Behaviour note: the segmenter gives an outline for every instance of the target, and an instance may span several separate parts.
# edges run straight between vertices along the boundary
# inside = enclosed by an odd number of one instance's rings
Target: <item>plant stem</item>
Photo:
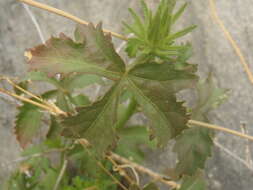
[[[83,20],[62,10],[58,9],[55,8],[38,2],[31,0],[19,0],[19,1],[35,7],[42,9],[55,14],[65,17],[76,22],[80,24],[87,25],[90,23],[88,22]],[[124,36],[120,34],[113,32],[109,30],[104,29],[103,31],[106,33],[110,33],[113,36],[122,40],[127,41],[128,39]]]
[[[53,190],[58,190],[58,188],[60,184],[62,178],[66,169],[68,161],[65,159],[63,163],[63,165],[61,169],[60,173],[54,186]]]
[[[76,141],[77,143],[81,144],[84,149],[88,154],[91,158],[95,160],[97,165],[110,177],[111,177],[113,181],[117,184],[124,190],[128,190],[117,178],[110,173],[110,171],[108,171],[100,161],[98,161],[96,157],[92,155],[88,148],[86,147],[89,146],[89,142],[85,139],[80,139]]]
[[[164,177],[161,175],[157,173],[156,173],[149,169],[135,163],[129,160],[114,153],[111,153],[109,156],[113,159],[117,161],[122,163],[131,165],[132,166],[137,170],[140,172],[147,174],[156,180],[157,180],[173,188],[179,188],[180,186],[180,185],[173,181],[166,180],[166,177]]]
[[[202,127],[208,128],[221,131],[235,135],[249,140],[253,141],[253,136],[248,135],[238,132],[237,131],[222,127],[221,127],[217,125],[210,124],[203,122],[194,120],[190,120],[189,119],[188,124],[192,125],[196,125]]]
[[[119,120],[116,124],[116,128],[122,128],[130,118],[133,114],[135,110],[137,105],[136,101],[132,96],[129,100],[129,102],[127,106],[128,106],[126,110],[125,110],[123,114]]]
[[[41,108],[50,112],[51,114],[56,115],[62,115],[67,116],[67,113],[64,112],[54,105],[52,103],[51,106],[46,105],[36,102],[32,100],[16,94],[8,91],[4,89],[0,88],[0,92],[8,95],[22,101],[32,104]]]
[[[173,188],[177,188],[176,189],[180,187],[180,185],[173,181],[166,180],[166,176],[164,176],[153,171],[149,169],[135,163],[119,155],[112,152],[111,151],[107,157],[109,157],[114,160],[124,164],[130,165],[131,166],[140,172],[147,174],[152,177],[152,178],[161,182]],[[88,145],[89,147],[89,142],[85,139],[78,139],[76,142],[82,145],[89,155],[95,159],[90,152],[87,147]],[[107,170],[101,163],[102,162],[97,161],[98,166],[99,166],[110,176],[125,190],[124,185],[123,185],[108,171]]]
[[[131,177],[127,175],[126,171],[120,167],[118,165],[115,161],[116,160],[114,160],[109,156],[105,157],[112,163],[114,167],[114,171],[118,171],[120,175],[124,177],[128,182],[130,184],[135,184],[135,182]]]

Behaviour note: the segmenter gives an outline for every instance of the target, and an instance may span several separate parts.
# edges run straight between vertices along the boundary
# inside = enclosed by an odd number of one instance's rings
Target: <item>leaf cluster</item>
[[[205,183],[203,177],[203,170],[207,159],[211,154],[213,143],[212,139],[214,134],[210,130],[186,125],[189,118],[207,121],[207,112],[222,102],[227,91],[217,88],[210,75],[204,82],[198,82],[197,66],[188,62],[191,52],[191,44],[178,44],[176,40],[192,31],[196,26],[191,26],[177,32],[173,32],[173,26],[185,10],[187,4],[183,4],[178,10],[174,11],[176,0],[162,0],[154,13],[148,7],[145,2],[141,1],[143,17],[138,16],[132,9],[128,9],[133,17],[133,24],[124,24],[126,28],[133,35],[127,40],[126,49],[131,63],[126,63],[115,50],[110,35],[103,32],[101,23],[95,26],[91,23],[87,26],[80,25],[76,27],[74,40],[62,33],[57,37],[52,37],[44,44],[35,47],[28,50],[28,63],[30,71],[26,77],[20,84],[29,90],[29,81],[36,82],[44,82],[50,85],[51,90],[45,92],[40,95],[41,99],[54,104],[69,116],[50,116],[34,105],[27,103],[18,108],[19,112],[16,119],[15,133],[18,140],[31,157],[23,163],[29,166],[24,172],[19,170],[10,179],[8,186],[17,190],[30,189],[40,190],[52,189],[60,173],[64,158],[68,160],[67,171],[64,175],[60,188],[64,190],[99,189],[120,189],[115,183],[99,166],[98,161],[107,170],[130,189],[146,190],[159,189],[154,183],[148,184],[144,187],[134,184],[127,183],[123,177],[113,170],[112,163],[105,158],[108,152],[113,151],[136,162],[141,163],[145,156],[143,145],[153,149],[157,147],[162,148],[166,146],[170,140],[175,140],[173,151],[178,154],[178,162],[169,176],[182,184],[180,190],[194,189],[199,190],[205,189]],[[184,106],[184,102],[177,99],[177,92],[188,88],[196,88],[198,96],[198,101],[193,109],[188,109]],[[103,91],[94,100],[87,95],[87,88],[91,89],[98,86]],[[64,150],[58,152],[59,164],[54,164],[52,158],[45,152],[53,149]],[[130,121],[138,113],[143,115],[147,121],[141,124],[135,124]],[[90,144],[85,152],[82,146],[74,143],[79,139],[84,139]],[[40,145],[29,148],[30,143],[34,142],[40,134],[43,139]],[[43,154],[33,159],[33,154]],[[16,93],[23,95],[21,90]],[[36,98],[31,98],[36,102]]]
[[[127,31],[134,34],[134,37],[130,37],[126,49],[127,52],[130,57],[142,56],[144,57],[149,56],[168,60],[175,58],[184,61],[189,57],[189,53],[191,52],[191,48],[190,44],[178,45],[175,42],[175,40],[187,34],[196,28],[196,25],[191,26],[176,32],[172,30],[175,23],[180,17],[184,11],[187,6],[187,3],[183,4],[174,14],[174,8],[176,4],[176,0],[162,0],[159,5],[155,13],[150,10],[144,0],[142,0],[141,4],[143,15],[142,17],[138,16],[130,7],[129,10],[133,18],[134,22],[130,25],[124,22],[124,24],[127,29]]]

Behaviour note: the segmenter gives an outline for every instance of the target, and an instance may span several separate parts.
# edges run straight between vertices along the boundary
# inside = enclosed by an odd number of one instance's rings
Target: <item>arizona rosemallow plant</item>
[[[205,80],[200,80],[196,74],[197,66],[188,62],[192,54],[192,46],[188,43],[178,43],[177,40],[195,29],[194,25],[175,32],[173,28],[188,4],[184,4],[175,11],[176,0],[162,0],[154,12],[148,7],[144,1],[139,1],[143,11],[141,16],[129,8],[133,21],[129,23],[123,23],[127,32],[133,34],[127,40],[125,51],[129,57],[125,62],[115,50],[110,34],[103,31],[102,24],[77,25],[73,39],[61,33],[58,37],[52,37],[43,44],[27,50],[26,55],[28,59],[29,71],[27,75],[16,87],[16,94],[27,98],[18,109],[15,125],[15,134],[20,144],[24,149],[22,154],[24,158],[17,171],[13,173],[4,188],[10,190],[96,190],[157,190],[161,187],[156,183],[157,180],[164,183],[167,189],[194,190],[206,190],[206,183],[204,179],[204,169],[207,158],[211,156],[214,132],[208,129],[187,124],[189,119],[195,119],[201,121],[208,121],[207,114],[210,110],[218,106],[224,99],[227,91],[216,87],[210,74]],[[151,151],[157,148],[162,149],[167,146],[169,141],[174,141],[173,152],[177,154],[177,161],[174,168],[164,168],[165,173],[160,175],[151,172],[151,177],[147,184],[139,184],[141,168],[140,164],[144,161],[147,148]],[[195,89],[198,97],[194,107],[186,108],[185,103],[177,99],[177,93],[188,88]],[[50,90],[28,99],[27,94],[31,83],[42,82],[49,84]],[[95,84],[100,87],[100,95],[94,99],[88,96],[86,88]],[[137,115],[145,115],[145,122],[137,124],[132,118]],[[38,142],[38,135],[42,140]]]

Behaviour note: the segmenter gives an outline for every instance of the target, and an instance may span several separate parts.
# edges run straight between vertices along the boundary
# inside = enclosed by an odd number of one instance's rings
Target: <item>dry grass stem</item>
[[[238,156],[234,153],[222,145],[217,141],[214,141],[214,144],[218,147],[223,151],[233,158],[241,163],[247,168],[252,171],[253,171],[253,167],[247,163],[248,162]]]
[[[7,95],[15,98],[21,101],[27,102],[39,107],[51,113],[49,114],[58,115],[62,115],[67,116],[68,114],[57,107],[54,103],[48,102],[25,90],[19,86],[17,85],[9,79],[5,77],[1,77],[1,80],[4,79],[11,84],[11,85],[27,94],[28,95],[40,101],[41,103],[35,101],[25,97],[21,96],[9,91],[2,88],[0,88],[0,92]]]
[[[144,173],[148,175],[154,179],[163,183],[168,186],[176,189],[180,187],[180,185],[173,181],[166,180],[166,176],[164,176],[153,171],[149,169],[135,163],[129,160],[114,153],[111,153],[110,156],[113,159],[121,163],[125,164],[130,165],[138,171],[142,173]]]
[[[124,190],[128,190],[117,178],[110,173],[111,172],[107,170],[102,163],[95,158],[91,153],[88,148],[90,145],[90,144],[87,139],[81,138],[83,139],[79,139],[75,141],[75,144],[80,144],[88,154],[91,157],[95,160],[96,160],[96,164],[109,176],[111,177],[113,181],[117,184]]]
[[[66,170],[68,161],[65,159],[62,167],[59,175],[54,186],[53,190],[58,190],[60,183],[63,177],[64,173]]]
[[[211,10],[212,17],[219,27],[220,27],[224,34],[227,40],[228,40],[235,51],[240,60],[240,62],[242,65],[248,77],[248,78],[253,85],[253,76],[252,72],[251,72],[249,67],[243,54],[240,48],[235,41],[230,33],[226,28],[222,21],[218,15],[216,7],[214,0],[209,0],[209,3]]]
[[[207,123],[199,121],[194,120],[190,120],[189,119],[188,124],[192,125],[196,125],[198,126],[212,129],[217,130],[231,134],[247,139],[251,141],[253,141],[253,136],[248,135],[241,133],[237,131],[226,128],[220,126]]]
[[[88,22],[83,20],[62,10],[58,9],[55,8],[38,2],[31,0],[19,0],[19,1],[35,7],[42,9],[47,11],[64,17],[74,21],[80,24],[87,25],[90,23]],[[111,31],[106,29],[102,30],[106,33],[110,33],[113,36],[122,40],[125,40],[126,42],[127,38],[126,37],[122,35]]]
[[[251,154],[250,143],[250,141],[247,141],[246,144],[245,149],[245,153],[246,161],[251,168],[253,168],[253,162]],[[241,129],[243,134],[248,134],[248,130],[247,130],[245,122],[244,124],[243,122],[240,126]]]
[[[42,31],[39,24],[38,24],[37,20],[34,15],[30,9],[27,5],[23,3],[24,4],[22,4],[24,8],[28,14],[32,21],[37,31],[41,41],[42,41],[43,45],[45,43],[45,39],[42,33]]]
[[[140,185],[140,178],[137,172],[133,166],[126,164],[122,164],[124,165],[118,165],[118,167],[123,168],[130,168],[133,172],[133,173],[135,176],[137,185]]]
[[[121,167],[109,156],[105,157],[112,163],[114,167],[114,171],[115,171],[117,172],[127,180],[129,184],[135,184],[136,182],[129,176],[128,176],[126,171]]]

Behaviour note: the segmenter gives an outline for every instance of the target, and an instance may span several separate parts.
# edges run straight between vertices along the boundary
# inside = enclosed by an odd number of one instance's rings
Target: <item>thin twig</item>
[[[42,33],[42,31],[37,21],[37,20],[30,9],[26,4],[22,3],[22,4],[24,8],[27,12],[33,23],[37,31],[41,41],[42,41],[43,44],[45,44],[45,39]]]
[[[7,77],[3,77],[4,81],[5,80],[11,85],[15,88],[17,88],[19,90],[32,97],[43,103],[44,103],[44,100],[37,96],[24,89],[16,84],[10,79]]]
[[[65,170],[66,170],[68,161],[65,159],[62,167],[59,175],[54,186],[53,190],[58,190],[59,186],[64,174]]]
[[[97,161],[98,166],[108,175],[116,182],[114,183],[117,183],[122,189],[127,190],[128,190],[121,182],[108,171],[102,164],[102,163]]]
[[[230,156],[241,163],[247,168],[252,171],[253,171],[253,169],[251,165],[250,165],[244,160],[238,156],[222,145],[218,142],[216,141],[214,141],[214,144]]]
[[[96,164],[109,176],[115,181],[115,183],[119,185],[122,189],[127,190],[128,190],[122,183],[107,170],[100,161],[97,160],[98,159],[94,157],[91,153],[88,148],[90,145],[90,143],[85,139],[84,138],[76,140],[75,144],[81,144],[86,152],[87,152],[89,156],[93,158],[95,160],[96,160]]]
[[[245,148],[245,153],[246,161],[253,169],[253,162],[250,149],[250,142],[248,141],[247,140]],[[240,126],[243,134],[248,134],[248,130],[247,130],[245,122],[244,124],[243,122]]]
[[[251,83],[253,84],[253,75],[251,71],[241,50],[235,41],[230,33],[226,28],[222,21],[218,15],[214,0],[209,0],[209,4],[211,9],[212,16],[215,22],[216,22],[223,32],[227,40],[228,40],[235,51],[240,60],[240,62],[242,65]]]
[[[192,125],[196,125],[202,127],[208,128],[221,131],[235,135],[249,140],[253,141],[253,136],[248,135],[241,133],[237,131],[226,128],[220,126],[207,123],[199,121],[194,120],[190,120],[189,119],[188,124]]]
[[[34,101],[30,99],[26,98],[22,96],[20,96],[16,94],[1,88],[0,87],[0,92],[4,94],[6,94],[19,100],[32,104],[41,108],[48,111],[50,113],[54,115],[62,115],[67,116],[68,114],[57,107],[55,104],[47,102],[47,105],[42,104]]]
[[[84,25],[88,25],[89,24],[88,22],[81,19],[62,10],[58,9],[55,8],[32,0],[19,0],[19,1],[35,7],[42,9],[55,14],[65,17],[76,22]],[[125,40],[126,42],[127,38],[126,37],[120,34],[113,32],[109,30],[104,29],[103,31],[106,33],[110,33],[113,36],[122,40]]]
[[[113,164],[114,168],[114,170],[119,172],[120,176],[121,175],[127,180],[129,184],[135,184],[135,183],[132,178],[128,176],[125,170],[124,170],[109,156],[105,157]]]
[[[56,112],[52,112],[52,110],[46,106],[37,102],[31,100],[22,96],[20,96],[4,89],[0,88],[0,92],[6,94],[22,101],[30,103],[35,105],[41,108],[49,111],[53,113],[54,115],[55,113]]]
[[[48,102],[42,99],[30,92],[24,89],[16,84],[10,79],[7,77],[2,76],[1,75],[0,80],[5,80],[15,88],[16,88],[22,91],[26,94],[36,99],[42,103],[40,103],[35,101],[31,99],[21,96],[9,91],[2,88],[0,88],[0,92],[6,95],[8,95],[22,101],[27,102],[34,105],[39,107],[50,112],[51,114],[56,115],[62,115],[66,116],[68,115],[67,113],[63,111],[59,108],[52,102]]]
[[[169,186],[170,187],[175,188],[179,188],[180,186],[180,185],[173,181],[166,180],[166,176],[164,176],[153,171],[149,169],[135,163],[125,158],[118,155],[119,154],[111,153],[110,156],[113,159],[119,162],[133,166],[137,171],[147,174],[152,177],[152,178],[161,182]]]
[[[140,179],[138,174],[136,170],[133,166],[126,164],[122,164],[124,165],[118,165],[119,168],[129,168],[133,171],[134,177],[135,175],[137,185],[140,185]]]

